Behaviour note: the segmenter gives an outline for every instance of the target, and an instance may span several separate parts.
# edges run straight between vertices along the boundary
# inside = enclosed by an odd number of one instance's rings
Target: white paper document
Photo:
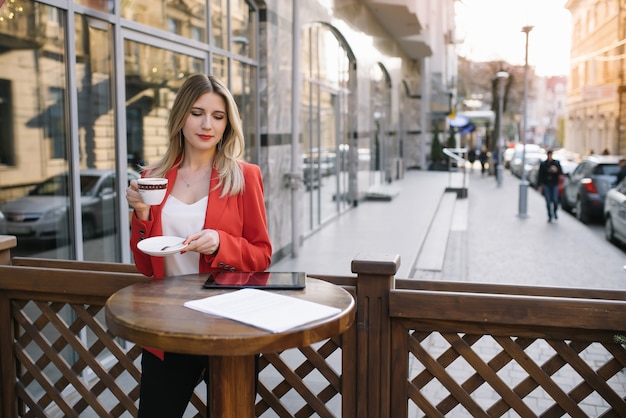
[[[185,302],[183,306],[199,311],[235,320],[270,332],[277,333],[317,320],[327,318],[340,313],[340,309],[268,291],[256,289],[243,289],[237,291]]]

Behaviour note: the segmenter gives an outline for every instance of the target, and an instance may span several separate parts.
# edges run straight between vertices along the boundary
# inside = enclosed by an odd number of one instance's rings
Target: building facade
[[[131,262],[128,240],[129,211],[124,196],[127,183],[141,165],[155,161],[165,152],[167,115],[178,88],[187,75],[198,72],[214,74],[226,81],[239,106],[246,134],[246,160],[258,164],[263,172],[270,234],[277,259],[297,252],[300,242],[330,220],[357,206],[371,188],[401,179],[405,168],[425,168],[430,144],[429,123],[434,114],[448,111],[455,88],[454,1],[355,1],[137,0],[59,0],[39,1],[0,1],[0,207],[7,219],[7,233],[19,237],[16,254],[85,260]]]
[[[582,154],[591,152],[600,153],[606,150],[612,154],[626,154],[626,115],[625,62],[624,47],[626,36],[626,6],[623,0],[607,0],[590,2],[581,0],[569,0],[565,6],[572,14],[571,72],[569,79],[565,144],[568,149]]]

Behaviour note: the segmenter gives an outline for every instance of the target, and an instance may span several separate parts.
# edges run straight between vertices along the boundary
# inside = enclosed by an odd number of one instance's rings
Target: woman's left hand
[[[184,242],[187,246],[183,252],[194,251],[204,254],[214,254],[219,249],[220,239],[219,234],[216,230],[210,229],[206,229],[187,236]]]

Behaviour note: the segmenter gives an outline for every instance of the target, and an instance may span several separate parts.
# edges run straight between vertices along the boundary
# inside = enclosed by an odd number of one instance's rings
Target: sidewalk
[[[408,277],[437,210],[443,193],[450,181],[449,173],[425,171],[407,171],[403,179],[392,184],[399,192],[391,201],[375,200],[360,201],[359,205],[323,227],[304,241],[297,258],[287,257],[271,265],[269,271],[303,271],[309,273],[336,275],[352,275],[351,262],[357,254],[398,254],[402,257],[397,277]]]
[[[407,171],[403,179],[392,183],[400,192],[390,201],[362,201],[358,206],[328,224],[304,241],[297,258],[287,257],[274,263],[269,271],[303,271],[314,274],[351,275],[351,261],[358,254],[399,254],[402,262],[396,277],[456,281],[463,281],[569,287],[626,289],[626,273],[623,269],[626,259],[624,251],[608,242],[570,214],[560,211],[558,223],[547,223],[545,202],[537,191],[529,187],[527,193],[527,218],[518,217],[519,193],[519,180],[505,169],[502,187],[498,189],[494,176],[481,176],[480,170],[467,171],[468,198],[451,200],[445,190],[459,173],[423,171]],[[442,267],[433,266],[431,260],[442,259]]]

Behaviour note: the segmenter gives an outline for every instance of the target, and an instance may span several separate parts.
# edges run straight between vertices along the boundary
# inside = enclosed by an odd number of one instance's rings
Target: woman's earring
[[[183,149],[184,147],[184,143],[182,131],[180,131],[179,136],[180,144],[180,148]]]

